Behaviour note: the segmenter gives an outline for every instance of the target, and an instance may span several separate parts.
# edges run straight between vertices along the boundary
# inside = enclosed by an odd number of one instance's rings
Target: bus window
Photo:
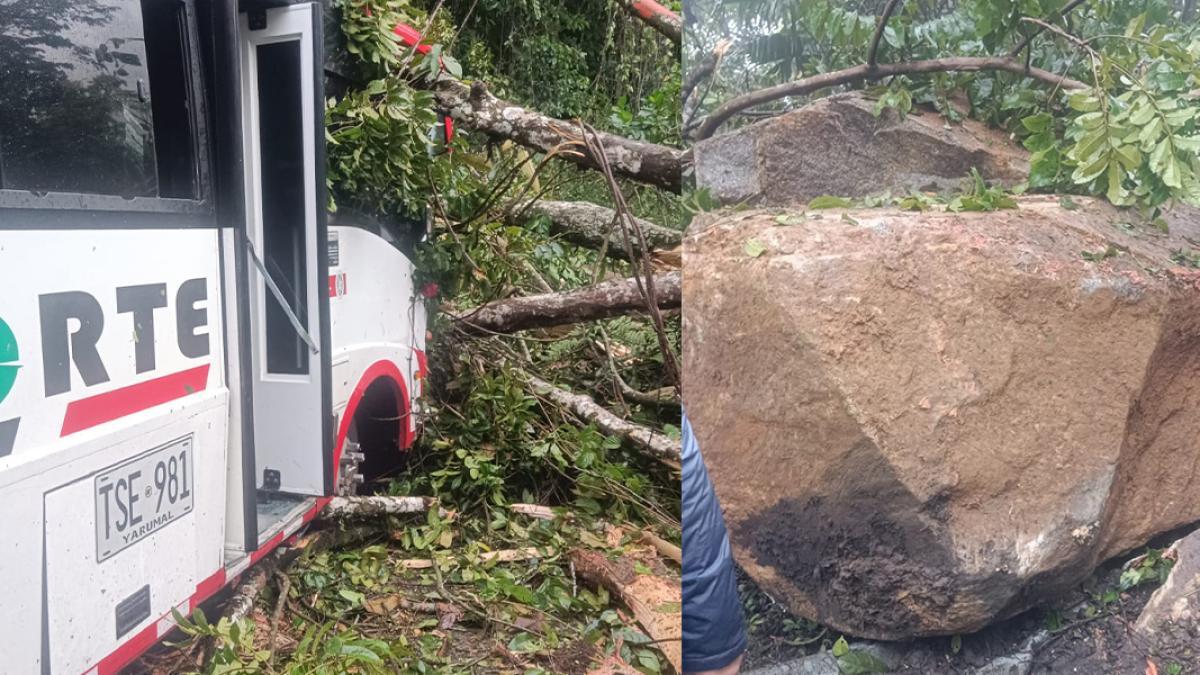
[[[62,192],[143,197],[198,198],[196,151],[189,101],[191,95],[183,4],[158,0],[50,0],[0,0],[0,143],[0,188],[41,192]]]

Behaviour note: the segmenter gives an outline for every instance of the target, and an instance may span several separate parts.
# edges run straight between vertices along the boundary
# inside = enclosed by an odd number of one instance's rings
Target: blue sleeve
[[[682,424],[682,534],[683,554],[682,577],[683,672],[718,669],[734,661],[746,649],[746,637],[740,599],[738,595],[731,550],[721,510],[698,447],[685,413]]]

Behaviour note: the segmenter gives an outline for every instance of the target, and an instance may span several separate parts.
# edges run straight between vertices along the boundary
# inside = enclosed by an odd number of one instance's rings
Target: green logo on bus
[[[11,391],[20,367],[16,362],[19,357],[19,353],[15,336],[8,325],[0,318],[0,403],[4,400]]]

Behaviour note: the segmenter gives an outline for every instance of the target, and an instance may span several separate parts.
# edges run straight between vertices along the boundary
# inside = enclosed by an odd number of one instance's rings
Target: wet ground
[[[1140,552],[1107,563],[1073,591],[1046,604],[973,634],[893,643],[858,641],[845,635],[852,650],[873,655],[877,670],[840,669],[831,652],[841,634],[795,616],[758,589],[752,580],[739,570],[739,587],[749,631],[749,645],[743,672],[761,675],[836,675],[848,672],[893,672],[938,675],[1041,675],[1052,673],[1167,675],[1200,674],[1200,627],[1172,627],[1149,639],[1134,632],[1133,625],[1161,580],[1152,572],[1136,585],[1122,590],[1121,578],[1130,561],[1141,562]],[[1187,532],[1177,532],[1154,545],[1164,547]]]

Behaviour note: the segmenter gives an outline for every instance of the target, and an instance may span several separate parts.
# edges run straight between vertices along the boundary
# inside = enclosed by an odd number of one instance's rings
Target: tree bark
[[[505,299],[486,304],[472,310],[449,314],[459,325],[460,330],[469,335],[507,334],[523,330],[586,322],[646,310],[646,301],[638,289],[634,278],[604,282],[577,290]],[[681,303],[680,275],[677,271],[654,277],[659,309],[679,308]]]
[[[577,574],[583,579],[606,589],[621,600],[633,613],[634,617],[670,662],[676,673],[682,673],[682,627],[680,610],[681,588],[679,581],[651,574],[639,573],[628,559],[609,561],[602,552],[574,548],[568,554]]]
[[[500,99],[491,94],[480,81],[469,85],[445,75],[433,86],[438,105],[447,110],[455,122],[498,138],[507,139],[542,153],[555,153],[564,159],[590,169],[599,169],[599,162],[588,151],[577,123],[553,118]],[[597,132],[608,162],[614,172],[624,177],[680,193],[683,169],[690,155],[683,151],[665,146],[634,140],[603,132]]]
[[[572,393],[534,376],[530,376],[530,382],[538,393],[546,396],[557,404],[568,409],[585,421],[594,423],[603,431],[609,434],[622,437],[646,451],[657,459],[673,466],[678,466],[681,456],[681,444],[650,428],[624,420],[596,403],[588,396]]]
[[[585,202],[539,200],[526,207],[514,208],[507,213],[510,224],[522,225],[529,216],[541,215],[550,219],[552,232],[561,235],[568,241],[579,246],[595,250],[604,249],[606,256],[616,259],[628,260],[620,227],[615,225],[616,212],[609,208]],[[641,219],[636,219],[644,234],[648,244],[655,249],[675,248],[682,242],[682,233]],[[640,244],[635,236],[630,238],[636,256],[641,253]]]
[[[619,4],[628,12],[645,22],[672,41],[677,47],[681,46],[682,38],[682,22],[679,15],[653,0],[618,0]]]
[[[431,497],[381,496],[333,497],[322,512],[321,517],[327,519],[377,518],[392,515],[400,515],[423,512],[436,505],[437,500]]]
[[[896,75],[947,72],[1003,71],[1021,74],[1049,85],[1066,89],[1079,89],[1089,87],[1084,83],[1037,68],[1028,68],[1022,63],[1009,57],[952,57],[946,58],[888,64],[862,65],[809,77],[754,91],[730,99],[704,118],[695,135],[698,140],[712,136],[721,125],[737,113],[762,104],[790,96],[806,95],[822,89],[864,80],[876,80]]]

